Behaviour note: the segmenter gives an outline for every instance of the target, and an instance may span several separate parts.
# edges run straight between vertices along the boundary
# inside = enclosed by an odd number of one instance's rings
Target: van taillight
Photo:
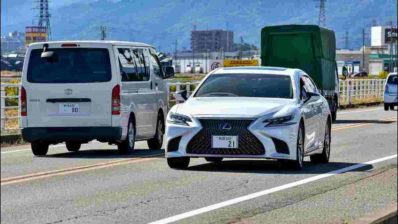
[[[120,85],[117,85],[113,88],[112,93],[112,115],[120,115],[120,107],[121,109],[120,100]]]
[[[26,91],[24,87],[21,87],[20,100],[20,104],[21,116],[27,116],[27,96]]]

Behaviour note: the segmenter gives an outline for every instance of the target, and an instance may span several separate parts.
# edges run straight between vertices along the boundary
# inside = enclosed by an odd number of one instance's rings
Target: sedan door
[[[305,121],[304,120],[305,126],[305,151],[308,152],[316,149],[318,129],[319,124],[319,120],[317,112],[317,99],[313,97],[309,97],[308,94],[313,92],[313,90],[308,82],[309,80],[303,76],[300,81],[300,85],[302,109]]]

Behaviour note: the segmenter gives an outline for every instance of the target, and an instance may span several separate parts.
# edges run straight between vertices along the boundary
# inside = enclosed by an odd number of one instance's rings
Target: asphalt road
[[[312,165],[307,157],[304,170],[298,172],[284,169],[275,161],[267,160],[226,160],[220,164],[210,164],[201,159],[192,159],[189,169],[182,171],[169,169],[164,158],[164,150],[148,150],[145,142],[137,142],[135,151],[127,155],[120,155],[114,146],[95,142],[85,145],[82,150],[76,153],[69,153],[63,145],[51,146],[47,157],[33,157],[28,146],[3,148],[1,152],[1,223],[146,223],[159,221],[158,223],[174,222],[189,223],[333,223],[354,222],[397,206],[397,111],[383,111],[381,107],[339,111],[337,123],[333,125],[331,160],[330,164]]]

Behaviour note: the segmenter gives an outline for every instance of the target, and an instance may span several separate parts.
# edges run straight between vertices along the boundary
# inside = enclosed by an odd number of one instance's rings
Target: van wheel
[[[390,105],[390,110],[394,110],[394,105]]]
[[[389,110],[389,105],[385,103],[384,104],[384,110],[387,111]]]
[[[134,123],[130,117],[126,139],[122,141],[122,142],[118,144],[118,148],[119,152],[124,153],[134,150],[135,142],[135,127]]]
[[[170,168],[175,169],[185,169],[189,166],[190,160],[190,158],[188,157],[179,157],[175,158],[167,158],[167,162]]]
[[[163,144],[164,126],[164,121],[161,115],[160,114],[158,115],[156,131],[154,138],[148,140],[147,142],[149,149],[154,150],[160,149],[161,148]]]
[[[328,121],[328,123],[325,131],[324,144],[323,150],[321,154],[314,155],[310,156],[311,162],[314,163],[328,163],[330,158],[331,139],[330,130],[330,125]]]
[[[332,113],[331,111],[332,122],[335,122],[337,118],[337,111],[333,111]]]
[[[67,150],[71,152],[75,152],[79,151],[80,147],[81,147],[81,143],[75,142],[66,142],[66,146]]]
[[[49,148],[49,144],[44,142],[32,142],[31,145],[32,153],[36,156],[43,156],[47,154]]]
[[[289,169],[297,170],[301,170],[303,168],[304,160],[304,133],[303,126],[304,125],[300,124],[297,137],[296,154],[296,160],[281,160],[283,166]]]

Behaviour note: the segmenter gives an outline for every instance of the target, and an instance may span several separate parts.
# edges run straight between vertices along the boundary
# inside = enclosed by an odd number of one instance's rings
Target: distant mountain
[[[52,0],[51,6],[53,39],[61,40],[68,39],[99,39],[99,26],[106,25],[109,29],[108,39],[139,41],[149,43],[165,51],[170,52],[174,51],[174,42],[178,39],[178,48],[190,49],[190,32],[195,24],[198,29],[227,28],[235,32],[236,43],[241,35],[245,42],[259,46],[260,38],[260,31],[263,26],[281,24],[316,24],[318,20],[317,0],[172,0],[158,0],[154,1],[142,0],[87,0],[83,1],[73,0],[62,1],[58,0]],[[385,24],[390,20],[397,22],[397,0],[328,0],[326,4],[326,22],[328,28],[335,30],[338,47],[344,47],[343,35],[348,31],[350,48],[359,48],[362,41],[362,28],[365,28],[370,39],[370,28],[373,20],[380,24]],[[26,25],[31,25],[35,13],[32,9],[34,5],[34,0],[2,0],[1,27],[2,33],[15,30],[23,30]]]

